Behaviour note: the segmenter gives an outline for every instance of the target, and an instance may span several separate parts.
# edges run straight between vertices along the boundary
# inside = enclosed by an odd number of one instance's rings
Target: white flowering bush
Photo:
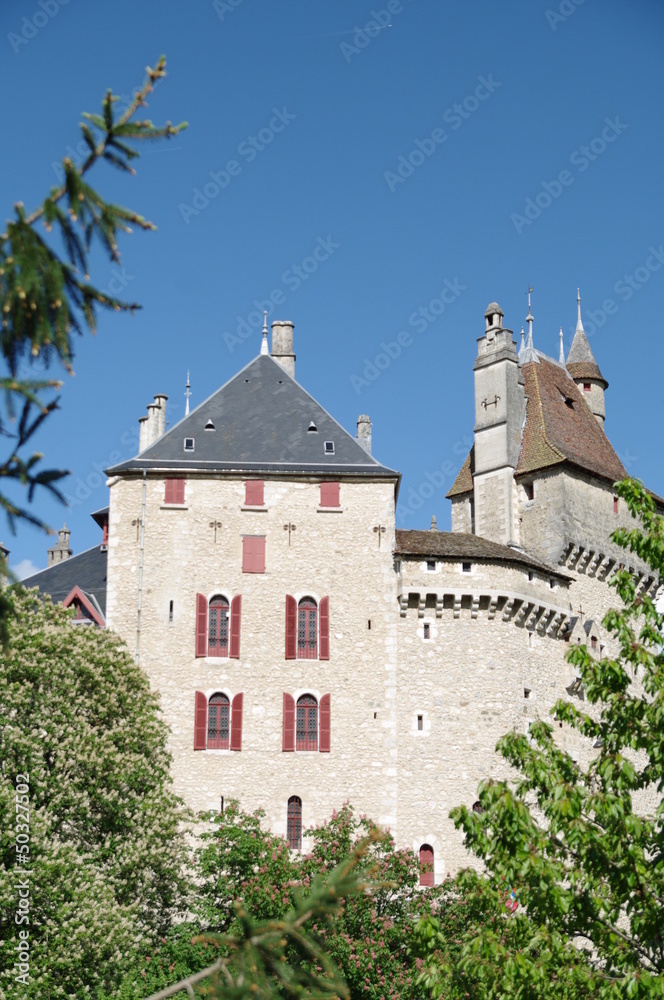
[[[184,834],[187,812],[171,790],[166,728],[147,678],[135,664],[123,643],[112,633],[73,624],[72,613],[43,599],[36,591],[14,590],[7,596],[12,610],[8,643],[0,654],[0,998],[93,998],[99,989],[112,990],[122,975],[185,911],[185,876],[187,852]],[[17,981],[19,931],[27,931],[29,975]],[[17,782],[27,793],[29,813],[27,852],[25,841],[25,810],[17,810]]]

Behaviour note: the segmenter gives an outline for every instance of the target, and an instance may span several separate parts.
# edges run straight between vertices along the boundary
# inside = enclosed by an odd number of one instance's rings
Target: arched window
[[[419,856],[420,864],[420,886],[434,886],[434,873],[433,869],[434,857],[434,852],[432,847],[428,844],[423,844],[420,848]]]
[[[207,749],[229,749],[230,722],[230,703],[227,696],[220,693],[211,695],[208,704]]]
[[[229,623],[229,601],[221,595],[215,595],[209,602],[208,637],[208,648],[207,655],[211,657],[215,656],[222,657],[228,656]]]
[[[305,750],[318,751],[318,704],[315,697],[311,695],[304,695],[297,699],[296,716],[296,750]]]
[[[287,818],[287,838],[291,849],[296,850],[301,850],[302,844],[302,800],[297,796],[291,796],[288,801]]]
[[[318,609],[315,601],[308,596],[299,601],[298,610],[297,653],[297,658],[316,659],[318,654],[317,647],[318,617]]]

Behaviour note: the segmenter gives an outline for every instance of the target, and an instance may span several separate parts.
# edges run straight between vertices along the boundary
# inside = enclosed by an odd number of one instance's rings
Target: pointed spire
[[[608,382],[604,379],[594,357],[584,329],[581,316],[580,293],[577,288],[577,324],[574,336],[567,356],[566,365],[569,374],[576,381],[591,378],[601,380],[604,384],[604,388],[608,387]]]
[[[580,290],[581,289],[577,288],[577,322],[576,331],[580,331],[585,333],[583,326],[581,314],[581,309]]]
[[[187,379],[185,393],[186,400],[185,409],[185,416],[189,415],[190,409],[190,395],[191,397],[190,374],[188,370],[187,375]]]
[[[262,339],[260,353],[262,355],[266,355],[269,353],[268,346],[268,338],[267,315],[267,311],[264,311],[264,323],[262,333]]]
[[[561,366],[565,367],[565,359],[564,350],[563,333],[562,326],[560,327],[559,338],[560,345],[559,350],[559,362]]]
[[[528,314],[526,318],[529,328],[527,346],[529,348],[533,348],[533,322],[534,318],[531,311],[531,294],[534,290],[532,286],[529,286],[528,293]]]
[[[521,337],[520,352],[525,350],[525,335],[524,328],[522,325],[521,332]]]

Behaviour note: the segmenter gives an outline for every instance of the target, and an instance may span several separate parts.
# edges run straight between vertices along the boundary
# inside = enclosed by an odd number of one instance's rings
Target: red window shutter
[[[286,595],[286,626],[285,649],[285,659],[296,659],[297,627],[297,603],[294,597]]]
[[[242,735],[243,697],[243,693],[239,693],[232,698],[230,751],[241,751]]]
[[[419,854],[420,866],[420,886],[434,886],[434,874],[433,870],[434,856],[433,848],[428,843],[421,846]]]
[[[241,605],[242,599],[241,595],[238,595],[231,600],[230,621],[230,637],[229,658],[240,658],[240,640],[241,618]]]
[[[265,573],[265,536],[243,536],[243,572],[248,573]]]
[[[319,640],[319,659],[324,660],[329,660],[329,597],[325,597],[321,599],[319,606],[319,627],[320,631]]]
[[[340,490],[340,484],[337,482],[325,482],[320,484],[320,505],[326,507],[338,507],[340,504],[339,496]]]
[[[194,750],[206,750],[207,713],[207,698],[203,692],[195,691],[195,720],[194,743]]]
[[[245,506],[253,505],[260,506],[264,506],[264,482],[261,480],[249,480],[245,482]]]
[[[207,619],[208,603],[206,597],[201,594],[196,594],[196,630],[195,653],[195,657],[205,657],[207,654]]]
[[[289,752],[295,750],[295,704],[293,696],[287,693],[283,693],[283,712],[282,735],[282,751]]]
[[[185,500],[185,479],[165,479],[165,498],[164,502],[167,504],[184,504]]]
[[[320,698],[319,711],[319,752],[330,752],[331,736],[331,701],[329,693]]]

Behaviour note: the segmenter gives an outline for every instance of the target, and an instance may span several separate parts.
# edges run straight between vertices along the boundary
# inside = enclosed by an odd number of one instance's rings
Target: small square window
[[[525,688],[524,689],[524,699],[530,699],[531,689]]]
[[[463,562],[462,565],[462,571],[465,573],[470,573],[472,569],[472,564],[469,562]]]
[[[195,441],[193,437],[186,437],[184,440],[184,451],[188,451],[193,452],[195,449]]]
[[[430,624],[428,623],[424,623],[423,628],[423,636],[426,641],[430,638]]]
[[[590,392],[591,390],[591,383],[585,382],[583,384],[583,388],[584,392]]]
[[[325,454],[333,455],[335,452],[335,446],[333,441],[324,441],[324,450]]]
[[[555,579],[551,578],[549,580],[549,585],[550,589],[555,589],[556,587],[556,583]]]
[[[523,488],[525,493],[526,499],[528,501],[534,500],[534,483],[525,483]]]
[[[428,571],[432,572],[436,570],[436,561],[434,560],[428,560],[426,564],[427,571]]]

